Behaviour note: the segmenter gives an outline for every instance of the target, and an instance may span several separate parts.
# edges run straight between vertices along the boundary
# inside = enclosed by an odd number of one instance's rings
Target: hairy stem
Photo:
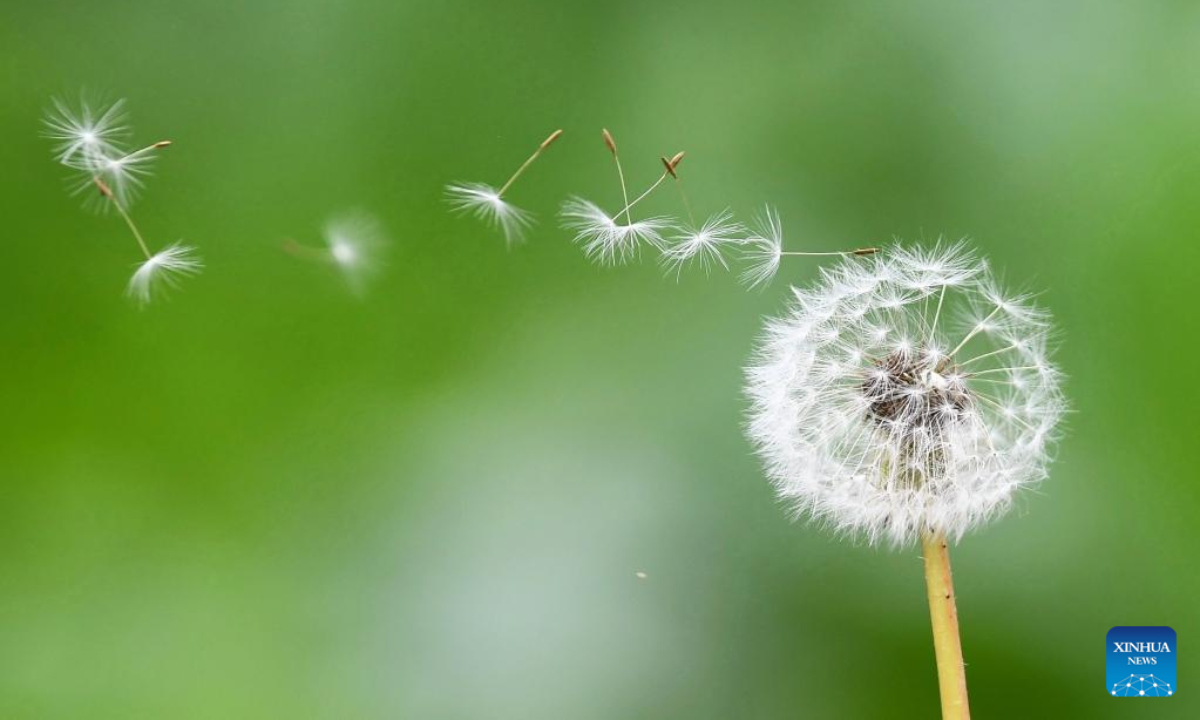
[[[931,618],[940,691],[943,720],[970,720],[966,680],[948,548],[944,534],[927,532],[922,534],[922,544],[927,592]]]

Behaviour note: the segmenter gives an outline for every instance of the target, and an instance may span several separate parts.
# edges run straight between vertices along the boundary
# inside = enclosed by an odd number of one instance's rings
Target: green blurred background
[[[741,434],[741,371],[760,326],[818,266],[793,262],[765,293],[745,293],[728,274],[665,279],[652,262],[606,270],[589,264],[552,219],[559,201],[576,192],[614,206],[614,178],[598,130],[614,131],[635,186],[654,179],[660,154],[686,149],[685,177],[698,210],[780,208],[793,247],[851,247],[874,241],[970,236],[1011,280],[1039,289],[1061,322],[1073,415],[1052,478],[1001,522],[966,538],[954,555],[972,704],[977,717],[1200,717],[1197,435],[1197,182],[1200,178],[1200,5],[1184,2],[589,3],[475,2],[65,2],[5,3],[0,34],[3,242],[0,311],[0,718],[935,718],[939,700],[918,554],[856,546],[784,517]],[[182,238],[200,247],[209,268],[168,301],[138,312],[121,295],[137,251],[118,219],[82,212],[39,131],[48,100],[84,89],[127,98],[138,140],[174,139],[134,214],[156,244]],[[315,243],[328,216],[358,206],[377,214],[395,241],[389,267],[362,302],[328,274],[279,252],[282,237]],[[1116,701],[1104,692],[1104,633],[1116,625],[1172,625],[1179,634],[1181,693],[1161,702]],[[499,236],[446,211],[441,187],[454,179],[499,182],[556,126],[568,133],[510,195],[542,219],[526,245],[507,252]]]

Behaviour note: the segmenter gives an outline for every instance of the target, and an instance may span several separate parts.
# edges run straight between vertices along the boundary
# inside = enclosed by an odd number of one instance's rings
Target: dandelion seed
[[[676,236],[676,243],[664,251],[663,256],[664,265],[678,276],[684,264],[694,260],[703,268],[706,274],[718,264],[728,271],[729,267],[723,254],[724,248],[742,244],[745,238],[745,227],[733,221],[732,214],[728,209],[710,218],[699,228],[687,228],[683,234]]]
[[[374,217],[361,212],[334,217],[326,226],[324,234],[329,258],[342,273],[354,292],[362,294],[367,284],[381,269],[383,253],[388,243],[380,224]]]
[[[618,264],[637,257],[643,246],[648,245],[661,251],[664,246],[663,234],[672,226],[666,218],[650,218],[624,224],[619,223],[594,203],[580,198],[570,198],[564,204],[560,213],[564,226],[575,233],[574,241],[582,246],[587,257],[601,264]]]
[[[665,251],[668,245],[663,235],[675,225],[669,218],[654,217],[636,221],[632,220],[632,208],[651,194],[674,170],[683,157],[683,153],[679,153],[670,161],[664,160],[665,170],[655,183],[630,203],[616,143],[609,130],[603,129],[602,139],[614,158],[624,205],[615,215],[610,216],[594,203],[580,198],[570,198],[561,206],[560,215],[563,226],[575,233],[575,242],[583,247],[587,257],[601,264],[618,264],[637,257],[643,246],[650,246],[660,252]]]
[[[740,278],[751,289],[764,286],[772,280],[778,271],[783,255],[783,237],[782,224],[778,214],[773,208],[767,205],[756,226],[758,234],[746,240],[746,248],[743,253],[743,260],[750,264]]]
[[[85,100],[81,99],[79,109],[71,107],[58,98],[52,100],[53,107],[47,114],[44,121],[46,127],[45,136],[56,144],[54,150],[58,162],[70,166],[77,163],[88,164],[93,157],[102,156],[110,157],[120,155],[119,144],[129,135],[129,128],[125,124],[124,101],[120,100],[100,109],[95,109]]]
[[[782,222],[777,211],[770,206],[766,206],[756,225],[757,234],[747,239],[742,257],[749,265],[741,276],[742,282],[750,289],[761,287],[769,283],[777,273],[783,258],[788,256],[807,257],[858,256],[863,257],[875,254],[879,250],[874,247],[867,247],[846,251],[811,252],[805,251],[785,251]]]
[[[808,514],[846,533],[899,545],[909,543],[925,532],[954,539],[1000,515],[1010,506],[1014,493],[1045,478],[1057,424],[1065,410],[1060,373],[1048,360],[1049,323],[1046,314],[1023,299],[1000,295],[985,263],[961,244],[922,250],[895,249],[869,260],[849,259],[826,271],[816,287],[798,291],[790,313],[769,323],[755,365],[748,369],[748,393],[753,402],[749,431],[779,494],[799,514]]]
[[[504,195],[514,183],[539,156],[562,135],[563,131],[559,129],[550,134],[506,182],[498,189],[483,183],[471,183],[451,184],[446,187],[446,199],[455,211],[473,216],[483,221],[491,227],[501,231],[509,247],[524,240],[524,234],[534,220],[530,213],[506,201]]]
[[[79,174],[72,193],[86,197],[89,203],[98,200],[102,210],[113,206],[113,202],[106,202],[103,196],[97,197],[94,191],[98,180],[103,182],[111,192],[110,199],[127,209],[135,202],[150,174],[156,151],[167,146],[169,142],[159,142],[131,153],[113,154],[98,151],[82,155],[71,165]]]
[[[525,232],[531,226],[533,219],[530,213],[504,200],[498,190],[488,185],[479,183],[446,186],[447,198],[456,211],[473,215],[486,223],[494,229],[499,229],[503,234],[509,246],[523,241]]]
[[[204,268],[195,248],[177,243],[149,257],[138,265],[127,286],[127,294],[141,305],[146,305],[165,291],[176,287],[182,278],[198,274]]]

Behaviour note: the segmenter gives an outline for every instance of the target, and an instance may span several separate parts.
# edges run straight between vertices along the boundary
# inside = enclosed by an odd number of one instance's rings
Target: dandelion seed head
[[[1050,362],[1051,319],[1027,297],[999,294],[987,264],[961,243],[928,248],[894,248],[870,258],[848,258],[825,271],[813,288],[798,291],[789,311],[768,323],[754,362],[747,370],[747,392],[753,403],[747,428],[776,490],[796,515],[808,515],[840,532],[875,543],[908,544],[928,529],[956,539],[1006,512],[1016,492],[1045,478],[1066,404],[1061,388],[1062,373]]]
[[[497,189],[482,183],[449,184],[446,188],[446,199],[453,209],[460,213],[469,214],[481,220],[494,229],[500,230],[509,246],[523,241],[525,232],[534,221],[530,213],[504,200]]]
[[[167,291],[176,287],[183,278],[198,274],[203,268],[203,264],[197,253],[195,248],[178,243],[158,252],[138,265],[127,286],[127,294],[139,304],[144,306]]]

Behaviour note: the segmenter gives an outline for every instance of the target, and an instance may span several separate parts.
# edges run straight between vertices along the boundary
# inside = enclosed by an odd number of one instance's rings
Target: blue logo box
[[[1169,697],[1175,694],[1177,677],[1176,664],[1176,633],[1172,628],[1164,626],[1116,626],[1107,633],[1106,681],[1108,694],[1117,697]]]

